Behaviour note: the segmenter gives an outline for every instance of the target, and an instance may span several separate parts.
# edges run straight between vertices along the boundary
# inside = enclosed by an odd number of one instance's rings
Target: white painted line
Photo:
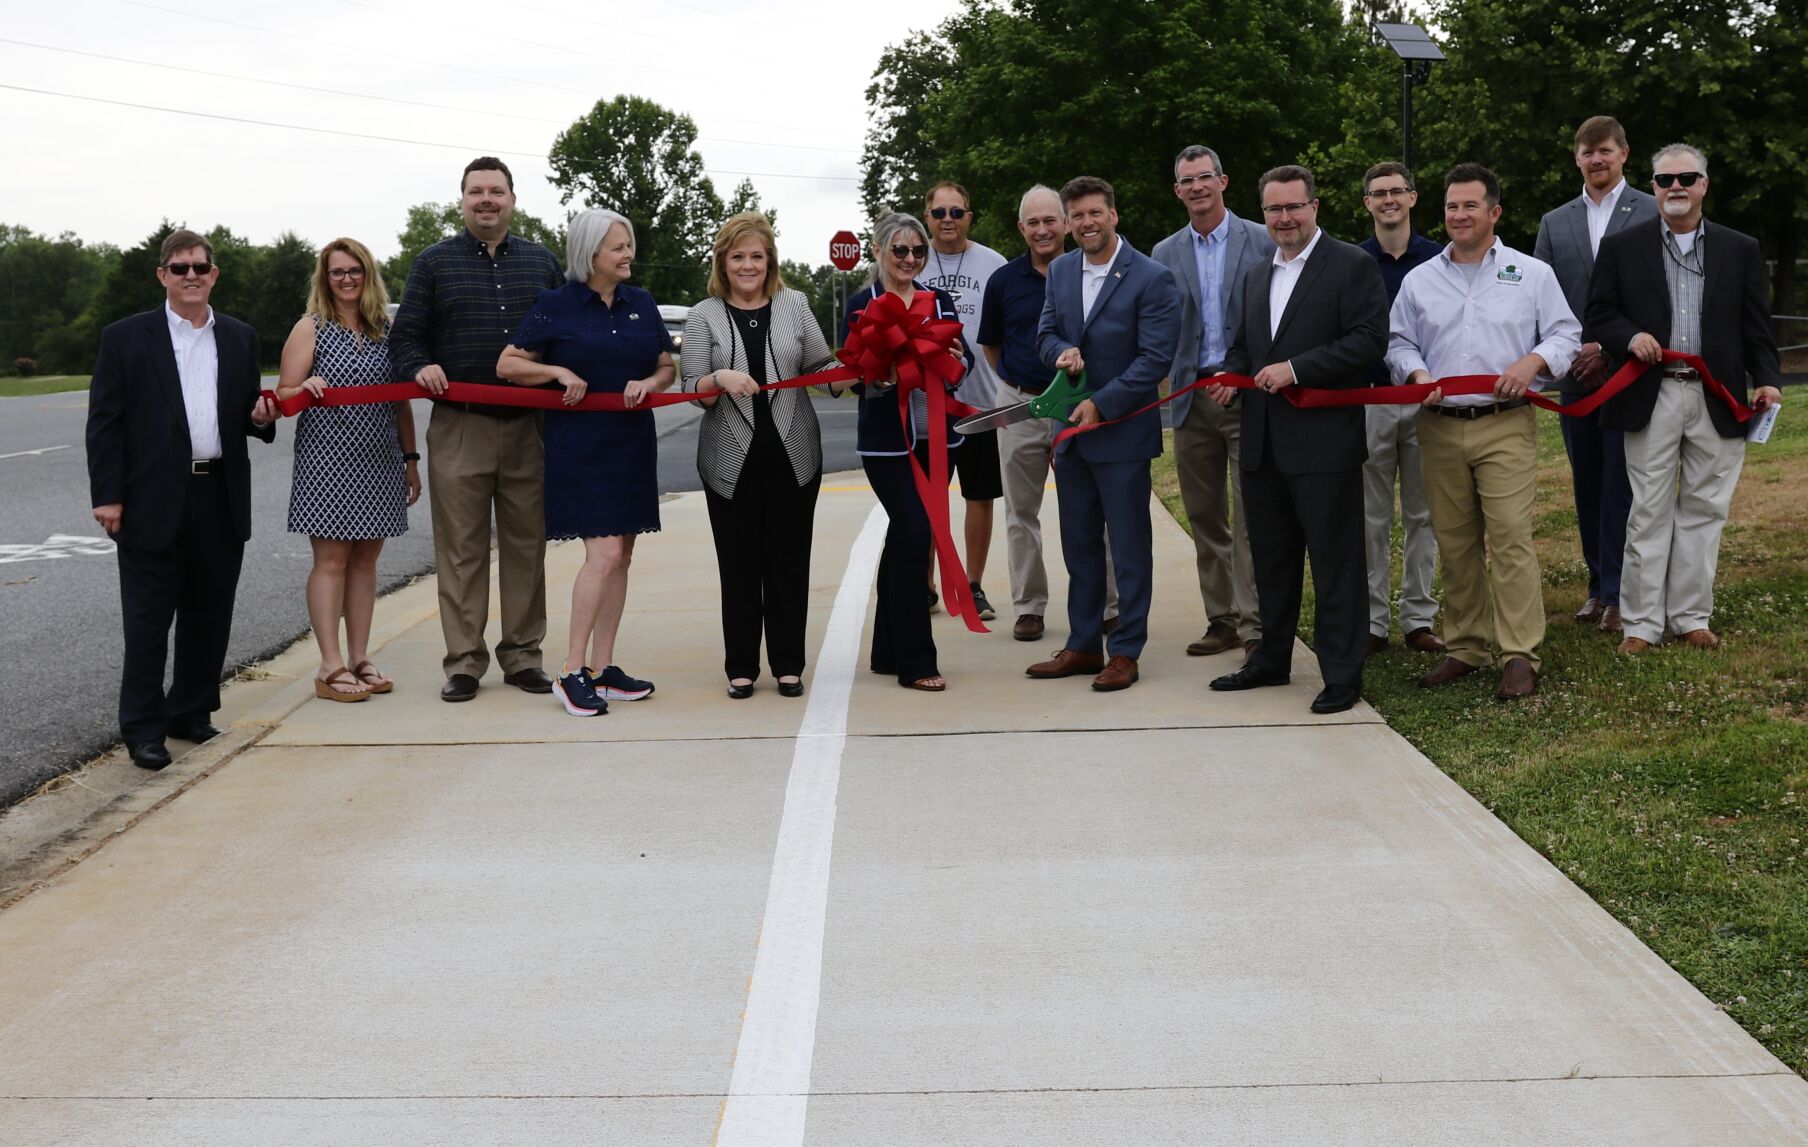
[[[4,454],[0,454],[0,460],[26,456],[42,455],[47,453],[71,448],[67,445],[59,445],[31,450],[27,450]]]
[[[817,660],[790,770],[766,908],[730,1084],[716,1138],[717,1147],[799,1147],[803,1142],[820,992],[824,930],[839,777],[851,693],[869,597],[887,522],[883,509],[875,505],[852,546]]]

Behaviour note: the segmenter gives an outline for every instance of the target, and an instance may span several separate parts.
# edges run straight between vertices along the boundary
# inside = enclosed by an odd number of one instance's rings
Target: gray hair
[[[925,226],[918,218],[902,212],[894,211],[881,216],[875,223],[873,229],[874,261],[870,285],[881,291],[885,289],[882,255],[903,231],[912,231],[921,238],[925,246],[929,241]]]
[[[1690,156],[1696,165],[1696,169],[1705,177],[1708,173],[1708,162],[1704,153],[1697,147],[1684,143],[1672,143],[1659,149],[1652,158],[1652,166],[1654,170],[1660,162],[1671,155],[1684,154]]]
[[[593,259],[614,225],[619,224],[626,228],[631,252],[635,249],[634,230],[629,220],[618,212],[606,209],[589,209],[578,214],[568,223],[566,279],[578,283],[586,282],[591,275]]]
[[[1026,216],[1031,199],[1041,195],[1045,195],[1055,200],[1060,215],[1065,218],[1065,207],[1061,203],[1059,193],[1046,185],[1038,183],[1026,191],[1020,199],[1018,219],[1020,221]]]
[[[1176,157],[1174,163],[1174,175],[1178,180],[1178,169],[1181,163],[1196,160],[1202,158],[1209,158],[1212,165],[1212,175],[1217,176],[1223,175],[1223,166],[1217,153],[1212,149],[1199,145],[1188,145]]]

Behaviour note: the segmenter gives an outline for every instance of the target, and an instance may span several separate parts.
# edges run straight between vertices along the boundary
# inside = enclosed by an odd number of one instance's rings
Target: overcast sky
[[[766,206],[778,209],[782,257],[823,264],[834,231],[859,227],[858,160],[866,124],[864,89],[882,49],[933,26],[958,6],[956,0],[891,5],[825,0],[439,0],[0,0],[0,114],[13,174],[0,203],[0,222],[125,246],[139,242],[165,217],[204,229],[219,223],[258,243],[290,228],[317,245],[342,233],[363,240],[382,258],[392,253],[409,205],[455,198],[462,164],[479,154],[499,154],[512,166],[521,209],[550,220],[566,216],[544,159],[556,134],[600,99],[632,93],[690,115],[698,125],[698,149],[725,199],[744,172],[751,174]],[[172,110],[320,129],[309,131],[172,114]]]

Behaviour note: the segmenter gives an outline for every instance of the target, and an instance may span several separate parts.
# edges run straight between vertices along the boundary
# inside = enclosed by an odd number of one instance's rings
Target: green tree
[[[238,308],[228,312],[253,326],[258,332],[264,365],[272,369],[279,363],[282,346],[293,325],[306,309],[317,251],[310,243],[291,232],[283,232],[271,245],[252,249],[248,290],[237,297]]]
[[[108,269],[92,307],[96,332],[119,319],[162,305],[166,295],[156,276],[161,243],[177,226],[166,218],[142,242],[123,250]]]
[[[760,211],[772,227],[776,236],[779,232],[776,209],[763,207],[760,197],[750,178],[744,178],[734,190],[723,212],[723,220],[745,211]]]
[[[36,359],[40,373],[78,372],[91,365],[95,343],[81,335],[81,318],[91,305],[117,251],[105,245],[88,246],[70,232],[51,239],[19,226],[0,225],[0,369],[8,369],[20,357]]]
[[[599,103],[556,138],[549,155],[554,184],[560,188],[562,202],[616,210],[633,222],[636,244],[636,278],[661,301],[687,304],[702,296],[707,282],[709,245],[724,215],[724,205],[695,150],[696,127],[691,119],[638,96],[619,96]]]

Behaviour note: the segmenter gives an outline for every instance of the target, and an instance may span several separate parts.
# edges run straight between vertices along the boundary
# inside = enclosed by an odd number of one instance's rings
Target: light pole
[[[1377,23],[1376,32],[1402,61],[1402,108],[1403,162],[1410,170],[1415,168],[1412,140],[1413,86],[1428,79],[1432,63],[1447,59],[1425,31],[1417,25],[1400,23]]]

